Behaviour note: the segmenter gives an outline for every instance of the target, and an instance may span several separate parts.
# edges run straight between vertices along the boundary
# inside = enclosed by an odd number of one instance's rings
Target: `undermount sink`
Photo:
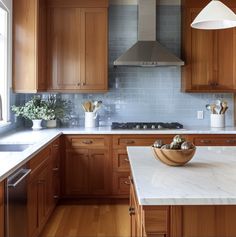
[[[0,144],[0,152],[21,152],[28,148],[31,144]]]

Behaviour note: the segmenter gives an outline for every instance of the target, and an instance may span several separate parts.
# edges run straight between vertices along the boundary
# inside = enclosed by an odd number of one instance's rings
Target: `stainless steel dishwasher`
[[[26,168],[26,166],[23,166],[20,168],[9,177],[7,179],[5,202],[6,204],[5,214],[6,220],[5,224],[6,226],[6,231],[5,236],[8,237],[26,237],[27,235],[27,177],[31,170]]]

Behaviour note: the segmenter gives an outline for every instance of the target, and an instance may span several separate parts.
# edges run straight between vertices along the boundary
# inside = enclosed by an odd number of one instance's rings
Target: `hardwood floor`
[[[124,204],[113,204],[111,205],[62,205],[58,206],[50,219],[47,224],[41,236],[42,237],[130,237],[129,217],[128,210],[128,205]]]

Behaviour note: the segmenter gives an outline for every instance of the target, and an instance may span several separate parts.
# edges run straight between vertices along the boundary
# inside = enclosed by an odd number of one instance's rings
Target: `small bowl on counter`
[[[182,166],[184,165],[192,159],[196,151],[196,147],[190,142],[186,141],[181,135],[176,135],[171,143],[172,144],[163,144],[161,140],[156,140],[152,147],[154,152],[155,158],[159,160],[165,164],[171,166]]]
[[[176,150],[157,148],[153,147],[155,158],[159,160],[165,164],[171,166],[182,166],[189,162],[193,157],[196,151],[196,149],[195,147],[191,149],[185,150]]]

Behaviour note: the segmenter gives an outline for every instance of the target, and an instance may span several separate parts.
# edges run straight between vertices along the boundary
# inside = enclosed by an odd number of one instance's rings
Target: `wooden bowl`
[[[156,159],[158,159],[165,164],[172,166],[182,166],[188,162],[192,159],[195,153],[196,149],[195,146],[193,149],[183,150],[175,150],[167,149],[155,148],[153,147],[154,152]]]

